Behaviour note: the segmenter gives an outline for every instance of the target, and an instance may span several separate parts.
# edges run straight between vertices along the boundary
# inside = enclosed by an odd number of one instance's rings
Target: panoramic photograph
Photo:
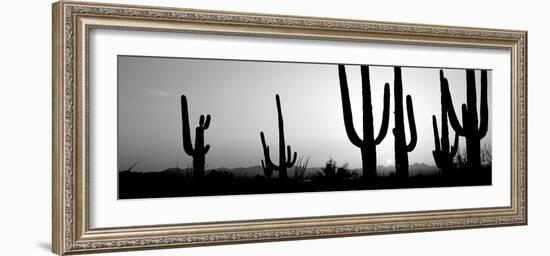
[[[118,199],[127,199],[254,194],[466,186],[492,185],[491,70],[427,67],[385,66],[370,64],[310,63],[133,56],[119,55],[118,60],[118,137],[117,141],[118,173]]]

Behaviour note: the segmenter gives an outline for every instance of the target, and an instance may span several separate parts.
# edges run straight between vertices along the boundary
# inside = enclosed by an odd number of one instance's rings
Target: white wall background
[[[110,255],[345,255],[478,255],[550,255],[547,230],[550,226],[550,209],[548,197],[550,193],[550,172],[546,163],[547,145],[550,141],[545,133],[550,127],[547,110],[550,106],[547,98],[550,93],[548,79],[544,77],[548,71],[546,58],[550,58],[550,36],[547,25],[550,21],[544,1],[486,1],[464,0],[443,3],[434,0],[398,1],[354,1],[350,0],[322,1],[305,0],[221,1],[210,0],[176,1],[120,0],[116,2],[222,10],[365,19],[375,20],[516,29],[528,30],[529,64],[529,226],[374,236],[207,247],[124,253],[115,253]],[[51,20],[50,1],[10,1],[3,4],[3,11],[0,17],[0,71],[0,194],[1,200],[0,221],[1,255],[50,255],[51,159],[50,113],[51,97]],[[99,2],[114,2],[109,0]]]

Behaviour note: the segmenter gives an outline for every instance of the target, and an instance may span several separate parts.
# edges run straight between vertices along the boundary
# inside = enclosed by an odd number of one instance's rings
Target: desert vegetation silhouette
[[[275,95],[278,129],[278,164],[272,161],[271,148],[266,141],[264,131],[259,130],[261,146],[261,165],[234,169],[221,168],[206,170],[206,156],[211,148],[210,144],[205,144],[205,131],[210,127],[211,119],[210,114],[201,114],[196,127],[194,142],[191,137],[188,103],[185,95],[180,95],[183,152],[191,157],[192,164],[188,164],[186,168],[179,168],[179,161],[174,168],[153,172],[144,172],[136,171],[137,161],[119,172],[119,199],[216,195],[276,193],[401,188],[444,186],[487,185],[491,184],[491,149],[487,143],[481,147],[481,140],[487,135],[489,118],[487,92],[487,70],[481,70],[481,83],[480,110],[478,115],[475,70],[465,70],[466,78],[466,103],[462,104],[462,123],[460,122],[454,109],[448,81],[444,75],[443,70],[439,70],[440,108],[440,128],[436,114],[430,113],[432,122],[434,146],[432,153],[436,166],[415,163],[409,164],[409,153],[414,151],[418,142],[412,96],[408,95],[404,98],[404,82],[401,66],[393,67],[393,92],[394,124],[393,129],[395,166],[391,167],[377,165],[377,147],[385,140],[389,127],[391,100],[391,82],[386,82],[383,86],[383,100],[380,109],[373,107],[371,89],[379,85],[371,84],[369,65],[360,65],[362,101],[362,135],[354,127],[346,65],[337,65],[341,106],[345,132],[350,143],[359,149],[361,156],[361,168],[351,169],[347,163],[338,166],[333,157],[319,166],[311,166],[310,157],[300,156],[286,143],[283,113],[280,94]],[[373,115],[374,111],[381,111],[380,129],[375,135]],[[466,139],[466,150],[460,149],[459,144],[460,136]],[[451,146],[449,123],[454,133],[454,140]],[[409,139],[406,136],[405,113],[407,117]],[[271,179],[276,171],[278,179]]]

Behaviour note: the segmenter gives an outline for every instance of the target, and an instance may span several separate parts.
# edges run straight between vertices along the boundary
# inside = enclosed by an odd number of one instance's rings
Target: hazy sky
[[[280,94],[285,128],[285,140],[299,156],[311,157],[309,167],[322,166],[331,156],[339,163],[349,163],[350,168],[359,168],[361,164],[360,150],[349,142],[343,122],[337,64],[263,62],[259,61],[213,60],[127,56],[118,56],[118,153],[119,169],[125,169],[134,162],[139,161],[138,171],[159,171],[170,167],[191,165],[192,158],[183,152],[180,104],[180,95],[187,95],[192,140],[200,114],[211,114],[212,120],[209,128],[205,133],[205,142],[212,146],[206,157],[207,169],[223,167],[233,168],[259,165],[263,156],[259,133],[264,130],[267,142],[271,147],[271,159],[278,160],[278,134],[275,95]],[[409,163],[424,163],[435,166],[432,156],[434,145],[432,125],[432,115],[436,115],[440,128],[440,92],[438,68],[418,68],[404,67],[402,71],[404,96],[411,94],[413,101],[418,138],[418,142],[414,151],[409,153]],[[379,130],[381,121],[384,83],[389,82],[391,95],[389,130],[383,142],[377,147],[378,165],[394,165],[394,138],[391,130],[394,126],[393,67],[371,66],[370,71],[375,137]],[[346,65],[355,129],[362,138],[361,82],[359,65]],[[460,116],[460,105],[466,102],[465,69],[443,69],[449,82],[454,105]],[[489,118],[489,132],[482,142],[491,144],[491,114]],[[491,75],[488,71],[489,97],[489,109],[491,113]],[[479,110],[480,71],[476,71]],[[405,125],[407,143],[410,139],[407,119]],[[460,137],[461,149],[465,148],[465,139]],[[450,141],[454,138],[454,131],[450,128]]]

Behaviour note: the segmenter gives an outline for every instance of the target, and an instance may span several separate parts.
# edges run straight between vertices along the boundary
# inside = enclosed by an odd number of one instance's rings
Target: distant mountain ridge
[[[262,166],[257,165],[257,166],[246,167],[230,168],[221,167],[214,170],[220,172],[222,171],[231,173],[236,176],[240,176],[253,177],[258,175],[263,176],[263,171]],[[439,170],[436,166],[428,165],[424,163],[416,163],[409,166],[409,170],[410,176],[423,175],[430,175],[439,172]],[[173,167],[160,171],[161,172],[176,175],[193,175],[191,170]],[[378,176],[387,176],[395,172],[395,166],[385,166],[379,165],[377,168]],[[320,172],[322,172],[322,167],[308,167],[305,173],[305,177],[315,175]],[[349,171],[354,172],[361,175],[362,171],[360,168],[354,168],[352,169],[348,169]],[[289,177],[294,177],[294,168],[290,168],[288,173]],[[212,169],[206,171],[206,175],[213,170]],[[272,175],[277,177],[277,171]]]

